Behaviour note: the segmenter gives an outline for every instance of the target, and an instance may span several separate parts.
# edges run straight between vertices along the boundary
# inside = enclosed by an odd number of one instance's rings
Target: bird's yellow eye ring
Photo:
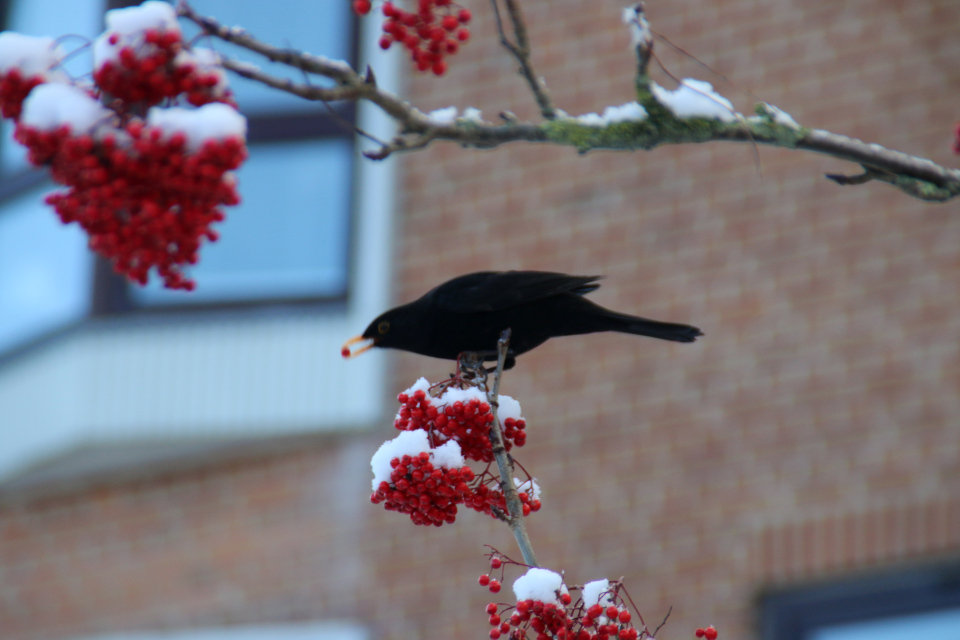
[[[387,321],[383,321],[378,324],[378,331],[381,335],[385,335],[389,331],[390,327],[390,323]]]

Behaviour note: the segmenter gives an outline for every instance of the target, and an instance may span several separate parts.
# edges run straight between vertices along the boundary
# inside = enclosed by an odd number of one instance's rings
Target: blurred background
[[[471,510],[441,529],[416,527],[406,518],[370,504],[370,456],[394,431],[395,395],[421,377],[444,379],[453,364],[397,352],[341,361],[338,346],[391,304],[408,301],[455,275],[482,269],[538,269],[608,276],[591,299],[624,312],[700,326],[707,335],[691,346],[607,333],[554,340],[527,355],[505,377],[502,391],[521,402],[530,437],[517,456],[544,489],[543,509],[527,520],[539,560],[574,584],[622,576],[651,629],[671,612],[658,637],[693,639],[695,628],[714,624],[723,638],[819,640],[960,639],[960,213],[956,204],[923,204],[882,183],[840,188],[822,174],[859,171],[857,166],[813,154],[722,143],[581,156],[569,149],[519,144],[482,152],[441,144],[385,162],[363,161],[350,122],[387,137],[390,125],[368,107],[310,105],[237,83],[239,101],[250,122],[250,160],[239,175],[244,204],[229,212],[218,242],[204,250],[194,295],[128,287],[86,251],[84,237],[39,204],[52,185],[28,167],[5,129],[0,172],[0,639],[285,640],[487,636],[485,604],[494,598],[475,581],[487,568],[484,544],[519,558],[507,527]],[[894,0],[647,1],[652,28],[737,84],[725,81],[660,41],[656,51],[671,75],[709,80],[745,114],[758,98],[779,106],[803,123],[953,165],[950,147],[960,92],[960,5],[952,0],[911,3]],[[194,7],[273,43],[374,65],[378,80],[427,110],[455,105],[537,119],[536,105],[497,40],[489,3],[471,1],[473,38],[451,60],[447,78],[414,75],[406,61],[377,50],[378,19],[354,20],[346,0],[195,0]],[[535,62],[561,108],[577,115],[633,100],[634,57],[619,15],[623,2],[525,1]],[[97,0],[9,0],[0,3],[5,28],[36,35],[77,34],[62,43],[70,51],[100,32],[105,4]],[[672,89],[670,76],[656,69],[657,81]]]

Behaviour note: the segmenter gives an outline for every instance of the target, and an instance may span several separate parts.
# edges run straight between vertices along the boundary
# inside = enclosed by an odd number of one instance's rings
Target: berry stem
[[[509,517],[508,523],[522,554],[525,564],[532,567],[539,567],[526,529],[523,516],[523,505],[513,481],[513,466],[504,446],[501,423],[498,413],[498,402],[500,382],[505,363],[511,335],[511,329],[507,328],[502,333],[498,342],[498,359],[493,381],[492,388],[488,389],[483,385],[494,417],[489,435],[500,478],[500,488],[504,495]]]

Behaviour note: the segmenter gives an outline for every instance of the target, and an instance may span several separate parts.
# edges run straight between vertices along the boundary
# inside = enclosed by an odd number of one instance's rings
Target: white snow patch
[[[24,102],[21,121],[24,125],[47,131],[55,129],[63,125],[69,126],[73,134],[77,135],[91,133],[96,126],[110,122],[114,113],[101,105],[97,100],[78,87],[68,84],[54,83],[40,85],[33,89]]]
[[[567,593],[567,589],[560,574],[543,568],[531,568],[514,582],[513,589],[517,601],[526,600],[541,601],[545,603],[559,604],[558,593]]]
[[[405,455],[414,457],[423,452],[429,452],[431,456],[431,461],[434,466],[448,469],[453,468],[461,468],[466,464],[461,452],[460,445],[453,441],[449,441],[434,449],[430,448],[428,433],[424,430],[402,431],[395,439],[384,442],[371,459],[371,466],[374,476],[372,484],[373,490],[377,490],[381,482],[389,481],[393,469],[390,465],[392,458],[401,458]]]
[[[588,114],[583,114],[574,119],[587,126],[599,127],[603,127],[607,124],[599,114],[595,113],[586,113]]]
[[[575,119],[586,126],[603,127],[613,123],[628,121],[641,121],[647,118],[648,115],[643,106],[636,102],[632,102],[617,106],[611,106],[606,108],[602,115],[592,113],[584,114]]]
[[[613,600],[609,592],[610,586],[608,579],[603,579],[590,582],[584,585],[582,592],[583,603],[585,608],[589,608],[595,604],[600,604],[605,608],[613,604]]]
[[[448,388],[440,397],[436,399],[437,403],[441,406],[451,405],[456,402],[460,402],[466,404],[473,400],[480,402],[486,402],[486,395],[478,389],[474,387],[470,387],[466,389]]]
[[[478,124],[483,122],[481,110],[476,108],[471,107],[467,107],[464,111],[462,117],[464,119]]]
[[[451,440],[431,450],[431,462],[435,466],[447,469],[458,468],[462,468],[466,463],[458,443]]]
[[[800,125],[793,119],[791,115],[772,104],[767,103],[763,103],[766,110],[775,123],[794,129],[801,129]]]
[[[516,420],[522,420],[521,407],[518,401],[509,396],[504,395],[500,395],[498,400],[499,404],[498,415],[501,421],[504,422],[509,418]]]
[[[423,430],[403,431],[394,439],[384,442],[371,459],[371,466],[374,474],[373,489],[377,490],[382,481],[389,481],[393,469],[390,465],[390,461],[394,458],[401,458],[405,455],[415,456],[422,452],[430,450],[427,432]]]
[[[49,81],[65,82],[67,78],[66,74],[59,70],[53,71],[65,55],[63,50],[51,37],[34,37],[10,31],[0,32],[0,73],[6,73],[13,69],[18,69],[26,79],[38,75]]]
[[[649,24],[642,11],[642,6],[638,9],[638,5],[634,5],[623,9],[622,14],[622,21],[629,26],[631,37],[632,46],[635,48],[641,44],[652,40],[652,36]]]
[[[448,124],[452,124],[456,119],[458,112],[457,108],[454,105],[449,107],[435,110],[427,114],[427,116],[433,123],[443,125]]]
[[[175,9],[171,4],[157,0],[149,0],[138,6],[110,10],[105,13],[106,31],[125,35],[130,35],[151,29],[180,32]]]
[[[737,120],[738,116],[729,100],[714,91],[710,83],[694,79],[687,78],[682,80],[679,87],[672,92],[655,83],[651,83],[651,90],[658,102],[670,109],[677,118],[700,118],[717,119],[724,122],[733,122]]]
[[[421,376],[411,387],[407,389],[402,393],[412,397],[416,391],[421,390],[426,394],[429,395],[429,389],[431,385],[427,379]]]
[[[167,108],[153,107],[149,109],[146,120],[146,125],[157,127],[168,136],[181,131],[186,137],[188,150],[196,151],[208,140],[220,140],[233,136],[245,139],[247,126],[246,118],[231,106],[220,103],[210,103],[195,109],[175,107]]]

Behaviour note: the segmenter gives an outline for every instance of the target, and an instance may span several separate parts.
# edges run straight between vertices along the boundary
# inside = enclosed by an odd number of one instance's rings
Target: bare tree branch
[[[516,43],[511,42],[507,36],[504,27],[499,6],[499,0],[491,0],[495,16],[496,25],[501,44],[516,58],[520,65],[520,72],[526,80],[540,109],[542,116],[549,120],[557,117],[557,113],[544,80],[534,69],[530,56],[531,51],[524,18],[517,0],[505,0],[506,5],[516,39]]]
[[[859,164],[868,172],[863,176],[839,179],[835,173],[827,176],[840,184],[853,185],[875,181],[886,182],[914,197],[930,202],[943,202],[960,195],[960,170],[940,166],[932,161],[822,130],[803,128],[777,108],[763,103],[757,104],[757,115],[746,117],[736,113],[729,121],[704,117],[678,117],[657,99],[646,71],[654,42],[640,3],[627,10],[626,21],[630,25],[638,57],[639,71],[635,79],[639,103],[648,115],[631,119],[570,117],[555,109],[529,63],[529,44],[516,0],[505,0],[518,42],[515,46],[504,37],[498,9],[498,27],[506,46],[518,58],[546,121],[535,123],[521,122],[505,110],[502,123],[496,124],[484,121],[475,114],[454,117],[426,114],[397,96],[378,87],[371,71],[362,75],[345,62],[288,49],[283,49],[261,42],[242,29],[222,25],[213,18],[200,16],[183,0],[178,7],[179,14],[200,26],[206,33],[255,52],[270,60],[334,81],[337,86],[321,87],[271,76],[251,64],[223,58],[223,66],[237,74],[312,101],[370,100],[397,122],[398,132],[390,142],[364,154],[373,159],[383,159],[394,153],[423,148],[438,140],[452,141],[465,147],[490,148],[513,142],[536,142],[575,147],[581,153],[597,150],[649,150],[661,145],[712,142],[742,142],[811,151]]]

